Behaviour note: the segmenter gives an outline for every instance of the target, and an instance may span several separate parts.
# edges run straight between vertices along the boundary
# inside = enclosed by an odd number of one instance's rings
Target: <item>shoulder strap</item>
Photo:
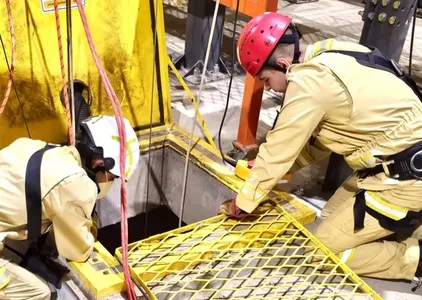
[[[42,158],[45,152],[57,146],[47,144],[45,147],[40,149],[33,154],[30,158],[28,162],[26,170],[25,183],[25,194],[26,200],[27,218],[28,240],[37,240],[41,235],[42,209],[41,184],[41,166]]]
[[[408,85],[418,97],[422,103],[422,95],[417,85],[412,78],[401,69],[397,62],[393,60],[386,57],[382,52],[375,48],[371,48],[372,51],[367,53],[354,51],[333,50],[329,50],[321,53],[337,53],[350,56],[355,58],[357,62],[365,66],[386,71],[394,74]]]

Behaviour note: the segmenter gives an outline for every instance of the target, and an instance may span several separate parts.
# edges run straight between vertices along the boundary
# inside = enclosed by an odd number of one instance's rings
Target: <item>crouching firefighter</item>
[[[65,271],[52,260],[39,253],[40,240],[49,232],[54,232],[55,246],[59,255],[71,261],[84,262],[90,257],[96,237],[96,229],[91,218],[96,200],[103,198],[108,192],[114,180],[120,176],[120,146],[117,127],[115,118],[110,116],[95,116],[82,121],[76,147],[52,145],[42,141],[25,138],[20,138],[0,151],[0,224],[1,249],[5,238],[17,240],[33,240],[32,245],[19,266],[4,259],[0,259],[0,299],[50,299],[50,291],[46,282],[50,282],[57,287]],[[137,167],[139,156],[139,148],[136,135],[129,122],[125,118],[126,140],[126,178],[129,180]]]
[[[416,84],[402,72],[396,63],[390,60],[377,50],[357,44],[329,39],[310,45],[306,44],[290,18],[276,13],[266,13],[253,18],[244,28],[238,40],[238,54],[241,65],[250,74],[264,81],[266,88],[284,93],[284,101],[275,126],[268,134],[265,143],[261,145],[254,166],[234,202],[227,201],[221,206],[220,213],[239,215],[253,212],[274,186],[288,171],[293,172],[326,157],[333,152],[344,156],[345,160],[356,172],[336,192],[323,209],[323,221],[314,233],[325,245],[358,274],[376,278],[417,280],[422,274],[421,240],[413,232],[419,225],[422,213],[422,98]]]

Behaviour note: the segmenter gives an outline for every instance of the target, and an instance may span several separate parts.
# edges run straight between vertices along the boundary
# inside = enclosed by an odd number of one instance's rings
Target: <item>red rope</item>
[[[10,1],[6,0],[6,4],[8,16],[9,30],[10,30],[12,49],[12,59],[10,67],[8,83],[2,103],[0,107],[0,115],[2,114],[4,110],[9,99],[13,81],[14,72],[16,57],[16,48],[15,35],[13,21],[10,5]]]
[[[54,7],[56,23],[58,43],[61,70],[62,84],[65,106],[66,114],[68,129],[69,140],[71,145],[75,145],[75,138],[72,126],[72,121],[69,102],[69,98],[67,86],[66,77],[65,67],[63,53],[62,40],[60,26],[60,20],[57,0],[54,0]]]
[[[120,103],[110,83],[103,67],[100,61],[94,45],[87,20],[81,0],[76,0],[78,8],[86,35],[89,46],[103,83],[108,96],[112,104],[118,128],[118,132],[120,139],[120,175],[121,181],[121,232],[122,254],[123,271],[129,299],[137,299],[131,279],[130,274],[128,260],[128,241],[127,218],[127,198],[125,178],[126,148],[126,135],[123,118],[123,115]]]

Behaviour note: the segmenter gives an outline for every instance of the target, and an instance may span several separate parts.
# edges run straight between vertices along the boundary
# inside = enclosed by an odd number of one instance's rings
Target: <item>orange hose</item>
[[[0,115],[2,114],[4,110],[9,99],[12,86],[13,82],[14,71],[16,59],[16,48],[15,35],[13,22],[12,13],[11,15],[10,1],[6,0],[6,5],[7,9],[8,17],[9,28],[11,36],[12,52],[12,59],[9,74],[8,84],[5,93],[2,103],[0,107]]]
[[[61,72],[62,82],[62,86],[64,98],[66,114],[67,123],[68,127],[68,133],[70,145],[75,145],[75,138],[74,133],[72,127],[72,119],[70,110],[69,99],[65,71],[65,67],[63,54],[62,41],[60,26],[60,20],[57,0],[54,0],[54,7],[56,22],[57,33],[59,53],[60,59]]]

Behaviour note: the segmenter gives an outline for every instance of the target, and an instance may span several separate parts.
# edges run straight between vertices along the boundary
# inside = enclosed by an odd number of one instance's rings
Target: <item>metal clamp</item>
[[[392,59],[390,59],[390,61],[395,70],[398,74],[399,76],[403,76],[404,72],[403,71],[396,61]]]
[[[419,151],[414,154],[413,155],[410,160],[410,164],[411,170],[418,173],[422,173],[422,168],[417,168],[415,165],[415,160],[417,156],[421,156],[422,159],[422,150]]]
[[[394,162],[394,160],[392,160],[388,161],[382,162],[381,166],[382,166],[384,172],[387,176],[388,177],[393,176],[394,178],[393,174],[392,176],[388,167],[388,165],[393,164]]]

